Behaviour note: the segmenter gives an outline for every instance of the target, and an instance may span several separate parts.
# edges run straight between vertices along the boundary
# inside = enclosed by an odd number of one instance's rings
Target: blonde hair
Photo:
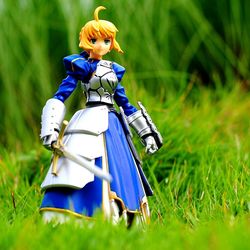
[[[93,49],[92,45],[90,41],[93,38],[99,37],[103,38],[107,38],[111,39],[111,45],[110,50],[114,49],[121,53],[123,53],[123,52],[115,38],[116,36],[116,32],[118,32],[118,30],[114,24],[108,21],[104,20],[99,20],[99,19],[98,15],[100,10],[103,10],[107,8],[104,8],[106,7],[100,6],[95,9],[94,14],[94,20],[87,22],[80,32],[79,39],[80,40],[79,47],[89,52]]]

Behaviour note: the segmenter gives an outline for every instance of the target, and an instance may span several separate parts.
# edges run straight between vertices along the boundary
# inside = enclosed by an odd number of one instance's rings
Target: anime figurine
[[[64,60],[67,76],[62,82],[54,96],[46,102],[42,114],[41,138],[45,147],[54,151],[53,161],[47,174],[41,186],[45,192],[40,211],[47,222],[54,219],[61,221],[66,221],[70,214],[80,218],[91,218],[97,210],[101,210],[106,217],[116,222],[123,218],[130,225],[134,218],[148,222],[150,214],[146,197],[152,195],[152,190],[142,170],[140,160],[133,145],[129,125],[137,132],[145,145],[147,153],[151,154],[157,151],[162,145],[162,139],[145,108],[139,102],[140,110],[130,104],[121,82],[125,69],[117,63],[105,60],[102,57],[112,50],[123,53],[116,39],[117,29],[113,23],[98,18],[99,11],[106,8],[99,6],[94,13],[94,20],[88,22],[81,30],[79,47],[83,49],[82,54],[76,54],[65,57]],[[76,88],[78,81],[80,81],[86,97],[86,107],[76,112],[67,125],[63,121],[66,110],[64,102]],[[114,108],[114,103],[121,108],[119,112]]]

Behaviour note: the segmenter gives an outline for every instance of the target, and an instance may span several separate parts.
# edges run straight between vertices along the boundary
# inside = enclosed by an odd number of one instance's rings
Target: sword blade
[[[108,173],[104,171],[95,165],[91,164],[88,160],[84,159],[84,158],[77,155],[73,154],[68,150],[64,147],[61,147],[60,150],[62,152],[63,156],[67,158],[81,166],[87,169],[91,172],[96,176],[102,179],[108,181],[106,182],[111,182],[112,180],[112,176]]]

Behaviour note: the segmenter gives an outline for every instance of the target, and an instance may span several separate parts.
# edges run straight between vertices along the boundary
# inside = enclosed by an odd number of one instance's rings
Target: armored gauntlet
[[[57,139],[61,124],[65,115],[66,111],[65,104],[57,99],[52,98],[47,101],[45,106],[44,107],[42,112],[41,123],[41,131],[40,138],[42,139],[43,143],[43,144],[46,148],[51,149],[51,147],[52,143],[56,141]]]
[[[155,152],[161,147],[163,142],[161,134],[158,131],[150,116],[148,114],[144,106],[139,102],[138,103],[140,109],[131,115],[127,117],[127,120],[129,124],[136,132],[140,137],[141,138],[143,143],[146,147],[146,152],[150,154],[154,153]]]

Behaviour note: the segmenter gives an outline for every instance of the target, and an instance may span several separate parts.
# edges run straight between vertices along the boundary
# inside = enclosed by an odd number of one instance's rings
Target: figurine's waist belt
[[[109,104],[101,102],[87,102],[86,105],[87,108],[102,106],[106,106],[109,110],[110,111],[115,111],[114,105],[113,104]]]

